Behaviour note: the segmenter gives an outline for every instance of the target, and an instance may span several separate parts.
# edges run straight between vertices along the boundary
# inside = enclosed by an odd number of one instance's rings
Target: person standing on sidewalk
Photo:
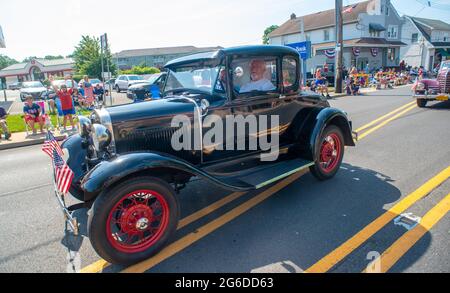
[[[72,127],[72,130],[76,130],[73,118],[73,116],[71,116],[76,114],[74,107],[72,96],[74,88],[75,88],[75,83],[72,77],[70,76],[71,82],[72,80],[72,88],[68,89],[67,87],[67,83],[62,85],[61,86],[59,91],[56,85],[52,86],[54,87],[55,94],[56,93],[60,99],[61,103],[61,108],[64,116],[63,121],[63,125],[64,131],[68,131],[66,129],[67,120],[69,119]],[[65,77],[66,82],[69,78],[70,77]],[[49,80],[52,81],[54,80]]]
[[[8,140],[11,136],[11,135],[8,128],[7,124],[6,119],[8,115],[6,111],[3,107],[0,107],[0,127],[1,127],[6,140]],[[0,137],[1,139],[1,134]]]

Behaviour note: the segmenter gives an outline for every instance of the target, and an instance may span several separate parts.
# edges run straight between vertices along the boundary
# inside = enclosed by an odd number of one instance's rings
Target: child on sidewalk
[[[25,121],[32,130],[34,136],[36,133],[35,124],[38,123],[40,128],[40,132],[43,133],[44,120],[42,116],[41,115],[41,109],[39,105],[35,103],[34,104],[33,98],[31,95],[27,95],[29,96],[26,96],[26,102],[23,108],[23,111],[25,115]]]
[[[64,131],[68,131],[66,129],[67,120],[68,118],[70,122],[72,127],[72,130],[76,130],[72,114],[73,115],[77,114],[76,113],[75,109],[74,109],[72,97],[73,91],[75,87],[75,83],[72,77],[68,77],[64,77],[66,81],[70,78],[72,82],[72,88],[68,89],[66,84],[62,84],[59,90],[56,85],[53,85],[54,90],[55,92],[58,96],[61,102],[61,107],[64,117],[63,121],[63,125]],[[53,80],[53,77],[49,78],[50,82],[54,81]]]

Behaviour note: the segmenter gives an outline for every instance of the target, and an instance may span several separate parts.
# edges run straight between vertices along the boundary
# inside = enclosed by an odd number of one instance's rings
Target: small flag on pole
[[[73,179],[74,175],[73,171],[70,169],[66,163],[58,153],[56,149],[54,149],[53,152],[53,166],[54,166],[56,186],[58,190],[59,191],[64,194],[68,192]]]
[[[56,140],[55,138],[50,131],[48,131],[46,139],[42,147],[42,151],[49,155],[52,159],[53,157],[53,152],[55,149],[59,156],[63,157],[63,152],[59,144]]]

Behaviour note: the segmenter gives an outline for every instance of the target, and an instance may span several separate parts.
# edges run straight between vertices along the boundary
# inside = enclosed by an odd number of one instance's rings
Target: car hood
[[[24,88],[20,89],[20,92],[23,93],[40,93],[44,91],[46,91],[48,90],[44,87],[38,87],[34,88]]]
[[[173,96],[162,99],[154,100],[146,102],[128,104],[106,108],[113,124],[130,121],[143,120],[153,118],[180,115],[182,114],[192,116],[198,104],[182,96]]]
[[[132,90],[137,90],[145,88],[151,85],[151,83],[147,82],[141,82],[143,83],[134,84],[128,87],[130,88],[127,89]]]
[[[128,84],[131,85],[146,83],[148,81],[142,80],[135,80],[133,81],[128,81]]]

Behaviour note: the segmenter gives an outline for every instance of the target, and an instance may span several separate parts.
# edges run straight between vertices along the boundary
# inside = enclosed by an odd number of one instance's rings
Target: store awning
[[[369,28],[370,30],[379,31],[384,31],[387,29],[384,26],[378,23],[369,23]]]
[[[439,48],[441,49],[437,49],[437,52],[441,54],[441,56],[445,57],[449,57],[450,55],[450,51],[449,49],[445,49]]]

